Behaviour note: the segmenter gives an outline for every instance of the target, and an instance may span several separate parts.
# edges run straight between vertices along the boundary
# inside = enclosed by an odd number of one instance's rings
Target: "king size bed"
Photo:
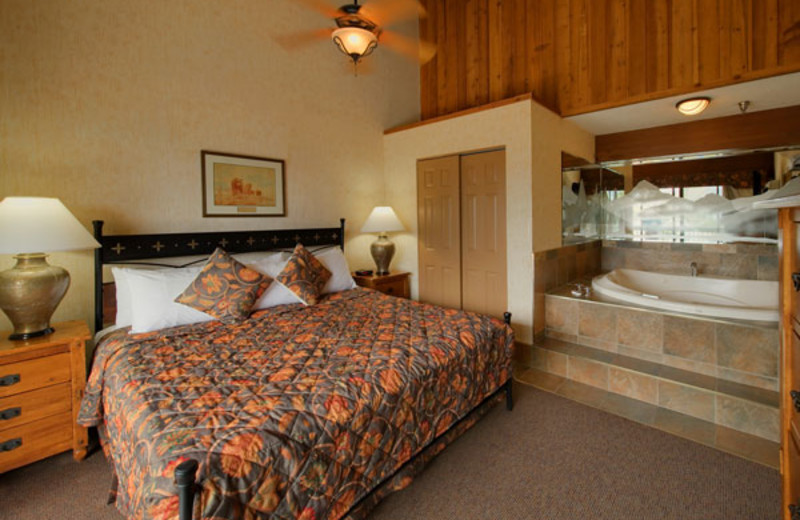
[[[383,496],[406,486],[417,471],[476,421],[504,394],[511,408],[511,355],[514,335],[508,323],[490,317],[428,305],[359,287],[325,293],[314,304],[287,303],[254,310],[247,318],[234,323],[209,320],[135,333],[128,326],[111,331],[98,343],[78,422],[98,428],[103,449],[113,468],[117,508],[128,519],[241,519],[260,518],[316,520],[364,517]],[[294,247],[298,242],[322,252],[328,247],[343,248],[344,220],[339,228],[225,233],[102,236],[102,223],[95,224],[95,234],[103,247],[97,252],[97,329],[103,328],[103,265],[194,254],[207,255],[220,245],[233,254]]]

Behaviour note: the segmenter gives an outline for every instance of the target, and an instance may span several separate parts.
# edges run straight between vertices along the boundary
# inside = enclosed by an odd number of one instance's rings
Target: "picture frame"
[[[201,150],[203,202],[203,217],[266,217],[286,215],[286,201],[285,164],[284,160]]]

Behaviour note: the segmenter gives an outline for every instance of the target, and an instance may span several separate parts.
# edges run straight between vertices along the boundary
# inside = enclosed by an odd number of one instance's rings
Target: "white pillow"
[[[120,267],[112,266],[111,269],[116,287],[116,309],[115,326],[119,328],[132,325],[132,307],[131,296],[127,274],[133,271],[147,270],[151,271],[156,270],[163,271],[167,277],[169,272],[179,273],[180,269],[185,269],[177,266],[189,263],[194,263],[189,268],[200,267],[204,266],[208,255],[195,255],[197,256],[173,257],[156,260],[163,264],[173,264],[177,267],[166,269],[144,264],[134,267],[137,261],[133,261],[126,267]],[[289,254],[285,252],[269,251],[265,252],[253,252],[231,255],[242,263],[255,262],[264,262],[270,260],[278,261],[287,259]]]
[[[240,262],[246,265],[252,263],[261,262],[284,259],[285,261],[290,255],[290,253],[283,251],[257,251],[255,252],[251,252],[231,254],[231,256]]]
[[[356,285],[353,279],[346,259],[342,250],[338,247],[333,247],[314,253],[314,256],[333,274],[322,290],[322,294],[338,292],[355,288]]]
[[[214,320],[214,317],[185,305],[174,302],[175,298],[182,293],[195,278],[204,266],[194,266],[185,268],[152,270],[130,270],[125,274],[130,292],[132,307],[131,333],[142,333],[180,325]]]
[[[254,262],[245,264],[250,268],[267,275],[271,277],[273,281],[255,304],[253,310],[260,310],[285,304],[297,303],[301,301],[293,292],[275,280],[278,275],[283,269],[288,261],[288,253],[285,258],[282,256],[267,258]]]
[[[127,272],[133,269],[116,267],[112,267],[111,270],[113,274],[116,291],[116,308],[115,327],[123,327],[131,325],[132,321],[132,306],[131,297]]]

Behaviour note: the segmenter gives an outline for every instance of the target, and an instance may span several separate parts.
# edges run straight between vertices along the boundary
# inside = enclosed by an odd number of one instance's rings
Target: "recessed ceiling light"
[[[695,115],[704,111],[710,103],[710,97],[696,97],[679,101],[676,105],[676,107],[683,115]]]

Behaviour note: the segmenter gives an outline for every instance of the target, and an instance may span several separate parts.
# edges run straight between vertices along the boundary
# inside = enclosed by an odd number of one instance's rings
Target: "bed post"
[[[340,218],[340,246],[343,252],[344,252],[345,242],[345,218]]]
[[[513,408],[513,404],[512,385],[513,377],[510,377],[504,385],[506,397],[506,404],[507,410],[511,411]],[[510,312],[505,312],[503,316],[504,321],[509,327],[511,324],[511,316],[512,316]]]
[[[179,507],[179,520],[192,520],[194,499],[196,488],[195,482],[198,463],[195,459],[188,459],[177,466],[174,472],[176,485],[178,489]]]
[[[102,286],[103,282],[102,277],[103,269],[102,254],[103,256],[102,243],[103,227],[104,221],[100,220],[95,220],[92,222],[95,239],[102,245],[94,250],[94,258],[95,262],[94,269],[94,284],[95,306],[94,310],[95,322],[95,333],[103,329],[103,293]]]

